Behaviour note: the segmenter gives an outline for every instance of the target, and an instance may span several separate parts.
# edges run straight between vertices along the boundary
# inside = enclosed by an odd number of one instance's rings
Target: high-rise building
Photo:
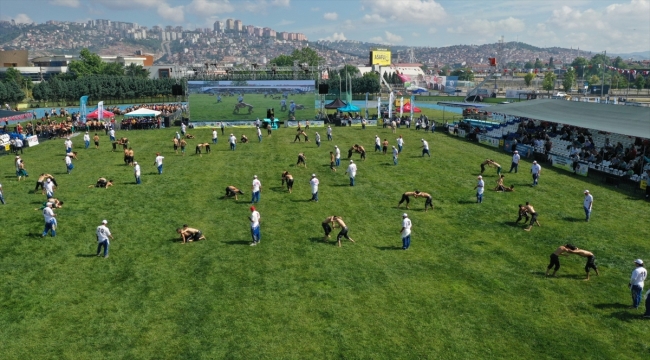
[[[243,30],[243,24],[241,20],[235,20],[234,23],[234,30],[237,32],[242,32]]]
[[[254,35],[254,33],[255,27],[252,25],[248,25],[244,28],[246,29],[246,33],[249,35]]]
[[[226,22],[226,31],[233,31],[235,28],[235,20],[233,19],[227,19]]]
[[[213,28],[214,32],[219,33],[223,33],[225,29],[224,28],[224,23],[220,21],[215,21],[213,25]]]
[[[266,37],[271,37],[275,38],[276,36],[276,31],[270,28],[266,27],[264,28],[263,29],[263,36]]]

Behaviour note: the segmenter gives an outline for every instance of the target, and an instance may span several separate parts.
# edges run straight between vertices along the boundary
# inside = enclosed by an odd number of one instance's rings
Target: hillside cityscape
[[[240,19],[229,19],[215,22],[212,28],[185,29],[180,26],[154,26],[150,28],[133,23],[99,19],[82,23],[51,20],[41,24],[19,24],[9,21],[0,21],[0,51],[27,50],[30,58],[55,55],[77,55],[83,47],[102,55],[131,55],[137,52],[152,54],[155,64],[170,64],[185,65],[209,63],[224,66],[236,66],[252,64],[265,64],[277,56],[290,53],[295,49],[310,47],[318,52],[327,66],[339,66],[345,63],[359,65],[368,63],[368,50],[386,45],[349,40],[332,41],[324,40],[309,41],[304,34],[244,24]],[[552,57],[555,65],[569,64],[578,56],[589,58],[595,54],[585,49],[570,49],[555,47],[541,48],[519,42],[496,41],[492,44],[474,45],[458,45],[443,47],[410,47],[398,45],[390,46],[394,63],[416,63],[431,67],[471,67],[479,70],[483,67],[488,67],[488,58],[499,55],[501,63],[513,68],[523,68],[524,64],[538,59],[547,64]],[[635,63],[647,68],[649,63],[642,54],[623,59],[630,63]]]

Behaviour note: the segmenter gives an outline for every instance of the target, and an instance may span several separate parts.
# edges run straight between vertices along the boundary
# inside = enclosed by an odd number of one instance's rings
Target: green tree
[[[540,59],[538,58],[536,58],[536,60],[534,64],[534,68],[537,69],[541,69],[545,66],[544,65]]]
[[[548,65],[549,68],[553,69],[554,67],[554,58],[552,57],[550,57]]]
[[[346,78],[346,74],[352,77],[356,77],[356,75],[360,74],[358,67],[351,65],[345,65],[339,72],[341,78],[345,79]]]
[[[136,65],[135,63],[132,63],[124,69],[125,71],[125,75],[131,77],[144,78],[148,78],[150,74],[149,70],[140,65]]]
[[[554,90],[555,86],[556,75],[552,72],[546,72],[542,83],[542,89],[546,90],[548,92]]]
[[[20,72],[14,68],[9,66],[5,72],[5,78],[4,76],[5,81],[13,81],[17,84],[22,84],[23,82],[23,78]]]
[[[8,102],[7,97],[8,99],[8,93],[6,88],[3,82],[0,82],[0,102],[4,103]]]
[[[530,61],[529,61],[525,63],[524,66],[525,69],[534,69],[534,64]]]
[[[603,71],[602,65],[606,66],[611,65],[611,59],[603,54],[597,54],[589,60],[589,65],[591,65],[587,73],[590,75],[602,75]]]
[[[571,65],[576,71],[577,76],[581,78],[585,78],[585,70],[589,70],[585,68],[588,66],[588,61],[583,57],[578,57],[577,56],[571,64]]]
[[[588,81],[589,85],[595,85],[600,83],[600,78],[596,75],[592,75],[589,79]]]
[[[89,51],[89,50],[85,48],[80,51],[80,60],[75,60],[71,61],[68,67],[69,72],[71,72],[77,77],[82,77],[84,76],[101,74],[104,64],[101,58],[96,54]]]
[[[101,74],[105,75],[116,76],[124,76],[125,72],[124,65],[120,63],[116,62],[114,63],[105,63],[101,71]]]
[[[458,76],[458,80],[465,81],[470,81],[474,80],[474,74],[472,70],[468,68],[460,68],[462,69],[457,69],[451,72],[451,76]]]
[[[440,70],[440,74],[444,76],[448,76],[450,73],[450,71],[451,69],[449,65],[444,65]]]
[[[637,90],[637,95],[639,92],[639,90],[643,89],[645,85],[646,82],[644,77],[640,74],[637,74],[637,75],[636,79],[634,83]]]
[[[533,73],[529,73],[524,76],[524,79],[526,86],[531,86],[532,82],[532,81],[535,77],[535,74]]]
[[[299,64],[306,63],[311,66],[317,66],[324,58],[320,57],[316,51],[309,47],[305,47],[301,49],[296,49],[292,52],[291,56],[294,60],[298,60]]]
[[[279,55],[279,56],[275,58],[270,60],[270,64],[275,65],[280,67],[284,67],[293,66],[293,57],[288,55]]]
[[[573,68],[569,68],[565,74],[562,83],[563,88],[566,93],[570,92],[573,87],[575,83],[576,77],[576,73],[574,69]]]
[[[619,69],[626,69],[628,68],[628,64],[619,56],[617,56],[614,60],[612,64],[612,66],[613,66]]]
[[[25,94],[18,85],[15,81],[11,80],[12,81],[5,81],[4,84],[6,91],[6,98],[7,102],[12,103],[17,103],[21,101],[25,98]]]

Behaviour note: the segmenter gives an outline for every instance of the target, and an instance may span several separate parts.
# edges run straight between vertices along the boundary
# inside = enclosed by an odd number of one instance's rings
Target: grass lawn
[[[128,137],[142,168],[143,185],[135,185],[131,168],[123,164],[121,152],[112,153],[106,136],[102,136],[101,150],[84,150],[80,136],[73,139],[79,158],[71,175],[64,174],[63,140],[47,141],[23,154],[29,181],[16,182],[12,155],[0,157],[0,177],[8,205],[0,205],[0,352],[3,359],[71,358],[198,359],[231,358],[360,358],[649,359],[648,325],[639,312],[625,309],[631,302],[627,285],[634,258],[650,261],[648,202],[601,183],[545,167],[538,187],[530,188],[529,161],[522,163],[519,174],[506,174],[506,185],[515,184],[515,193],[496,193],[487,189],[483,204],[475,204],[475,187],[480,162],[489,156],[508,169],[510,157],[504,153],[439,133],[434,134],[402,129],[406,144],[397,167],[389,156],[372,152],[375,133],[395,144],[396,136],[387,129],[334,128],[334,142],[324,141],[320,149],[313,143],[291,143],[296,129],[279,129],[258,144],[253,129],[238,129],[254,141],[231,152],[223,135],[208,156],[174,155],[171,139],[175,129],[117,132]],[[66,203],[58,213],[58,236],[42,238],[43,218],[38,208],[45,197],[31,192],[41,172],[54,173],[60,186],[55,195]],[[550,254],[567,241],[595,253],[601,274],[584,282],[584,257],[564,257],[557,278],[543,276]],[[400,234],[402,209],[395,208],[403,192],[417,189],[433,194],[435,210],[424,213],[422,199],[413,200],[408,214],[413,223],[412,249],[402,252]],[[367,160],[358,162],[357,186],[349,188],[344,165],[336,172],[329,171],[329,153],[337,143],[345,159],[347,148],[358,142],[368,150]],[[255,173],[261,179],[261,245],[250,248],[249,216],[250,184]],[[356,244],[344,240],[342,249],[322,241],[321,220],[330,215],[342,215]],[[516,223],[517,204],[527,201],[535,205],[542,226],[525,233]],[[95,229],[104,218],[114,235],[108,260],[95,257]],[[202,230],[208,240],[180,245],[174,229],[185,223]],[[582,190],[590,189],[595,199],[592,221],[584,222]],[[320,179],[320,203],[311,203],[308,180],[313,171]],[[293,195],[280,186],[280,173],[286,168],[295,178]],[[246,194],[237,201],[221,198],[227,185],[239,186]],[[188,148],[210,139],[210,129],[195,129]],[[114,179],[117,185],[108,189],[87,188],[101,176]],[[153,158],[159,150],[165,158],[164,175],[157,176]],[[430,141],[432,157],[422,158],[418,147],[422,136]],[[308,169],[294,167],[298,152],[306,153]],[[484,176],[489,189],[497,178],[492,168]],[[308,130],[312,142],[315,129]]]

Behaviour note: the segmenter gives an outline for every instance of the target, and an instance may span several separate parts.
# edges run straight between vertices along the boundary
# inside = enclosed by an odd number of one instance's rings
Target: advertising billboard
[[[376,65],[387,66],[391,65],[391,51],[386,49],[376,49],[370,51],[370,65]]]

